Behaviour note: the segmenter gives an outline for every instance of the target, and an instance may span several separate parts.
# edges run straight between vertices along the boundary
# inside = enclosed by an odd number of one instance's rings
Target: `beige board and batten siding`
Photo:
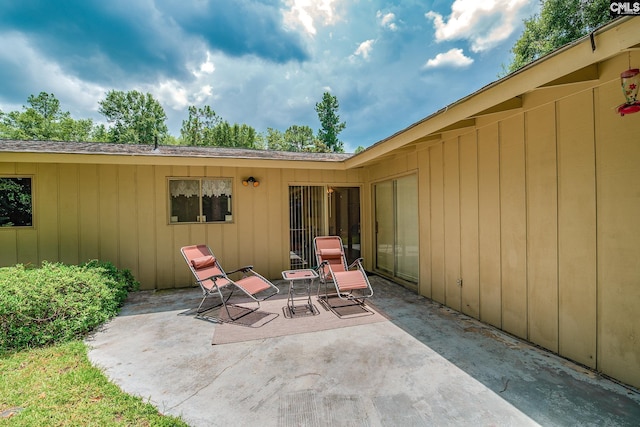
[[[585,365],[640,387],[640,321],[637,316],[640,300],[640,114],[621,117],[614,110],[623,100],[619,85],[619,75],[630,63],[640,63],[640,53],[633,51],[599,64],[599,80],[545,88],[522,96],[522,107],[511,111],[477,117],[473,127],[439,134],[439,140],[415,144],[418,155],[404,147],[395,157],[390,155],[369,167],[368,177],[380,181],[398,174],[415,172],[409,159],[418,158],[420,235],[420,274],[419,293]]]
[[[224,268],[230,270],[243,265],[253,265],[257,271],[269,278],[279,278],[281,271],[289,268],[289,211],[288,188],[289,184],[360,186],[360,170],[333,170],[330,162],[324,169],[290,169],[262,167],[259,160],[254,167],[141,165],[109,163],[51,163],[43,162],[0,162],[0,174],[32,176],[34,181],[33,196],[34,226],[0,229],[0,263],[4,266],[20,263],[38,265],[44,261],[77,264],[93,259],[113,262],[117,267],[130,269],[143,289],[160,289],[190,286],[193,280],[179,251],[180,246],[201,243],[208,244],[219,258]],[[233,223],[218,223],[168,224],[168,179],[172,177],[231,177],[233,181]],[[241,181],[249,176],[259,177],[260,187],[243,187]],[[47,157],[29,154],[30,159]]]
[[[621,94],[619,74],[631,64],[640,64],[640,51],[636,50],[629,55],[622,55],[614,60],[604,63],[601,69],[603,84],[594,90],[596,179],[597,261],[596,265],[597,325],[598,367],[608,374],[640,387],[640,320],[637,315],[640,307],[640,113],[622,117],[616,114],[614,108],[621,103]],[[584,268],[591,269],[586,263]]]

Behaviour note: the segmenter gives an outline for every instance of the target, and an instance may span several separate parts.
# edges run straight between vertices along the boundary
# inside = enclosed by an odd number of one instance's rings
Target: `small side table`
[[[287,304],[287,309],[291,317],[298,315],[315,315],[319,313],[311,301],[311,295],[313,284],[319,276],[315,270],[311,269],[300,269],[296,270],[288,270],[282,272],[282,278],[289,281],[289,288]],[[300,296],[305,296],[304,304],[296,304],[296,301],[300,302]],[[304,308],[304,312],[299,310]]]

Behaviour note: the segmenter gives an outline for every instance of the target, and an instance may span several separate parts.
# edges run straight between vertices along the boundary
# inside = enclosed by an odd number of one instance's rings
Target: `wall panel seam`
[[[561,344],[560,345],[561,324],[561,311],[560,288],[560,207],[560,181],[559,160],[560,156],[559,131],[559,100],[553,103],[554,111],[554,128],[555,156],[556,205],[556,289],[556,342],[556,346],[558,350],[558,354],[560,354]]]
[[[478,274],[477,298],[478,304],[478,319],[481,319],[482,315],[481,281],[481,270],[480,247],[480,176],[479,151],[478,147],[479,139],[479,129],[475,129],[475,137],[476,153],[475,157],[476,165],[476,195],[477,193],[476,202],[476,210],[477,212],[476,217],[477,239],[477,250],[476,254],[477,258]]]
[[[76,183],[76,222],[77,244],[76,252],[77,254],[77,260],[79,264],[84,262],[81,258],[83,244],[83,240],[81,232],[81,208],[80,185],[80,174],[81,168],[76,164],[76,171],[75,175]]]
[[[500,293],[499,297],[500,301],[500,329],[504,329],[504,292],[503,288],[505,285],[503,282],[503,259],[502,255],[503,251],[503,245],[502,232],[503,228],[502,215],[502,170],[503,172],[502,163],[502,132],[503,130],[502,121],[498,121],[497,126],[497,132],[498,178],[498,204],[499,202],[498,210],[499,234],[498,238],[499,246],[499,253],[500,255],[498,260],[499,266],[499,278],[500,288],[499,286]]]
[[[462,185],[461,187],[462,179],[462,169],[460,153],[461,149],[461,138],[459,135],[456,139],[457,145],[457,154],[458,176],[458,269],[457,276],[460,281],[458,285],[459,297],[459,310],[464,313],[463,298],[462,266],[462,213],[461,209],[462,203]]]
[[[599,263],[599,236],[598,199],[598,152],[597,148],[598,116],[598,111],[595,105],[598,105],[599,91],[598,87],[594,87],[592,90],[593,128],[593,151],[594,155],[593,159],[594,177],[595,225],[595,298],[596,303],[595,312],[595,345],[594,366],[596,370],[600,370],[600,360],[599,356],[600,342],[599,338],[600,316],[600,296]]]
[[[525,215],[525,233],[526,237],[525,246],[525,258],[527,261],[525,264],[525,273],[526,311],[525,315],[526,321],[526,339],[531,342],[530,318],[529,295],[530,297],[529,274],[529,247],[530,225],[529,219],[530,199],[528,190],[529,188],[529,172],[528,168],[529,162],[529,150],[528,125],[529,121],[527,112],[523,112],[523,122],[524,160],[524,171]]]

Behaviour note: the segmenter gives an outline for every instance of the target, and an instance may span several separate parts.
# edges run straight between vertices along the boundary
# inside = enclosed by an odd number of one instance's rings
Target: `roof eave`
[[[226,157],[180,157],[166,156],[162,157],[139,155],[85,154],[71,153],[2,152],[2,162],[34,163],[83,164],[101,164],[171,166],[195,166],[246,167],[274,168],[287,169],[311,169],[316,170],[320,169],[345,170],[346,166],[344,160],[322,161],[262,159],[256,158]]]
[[[152,146],[44,141],[6,141],[0,141],[0,151],[4,162],[65,163],[91,164],[156,165],[179,166],[222,166],[294,169],[300,168],[311,169],[324,169],[345,170],[344,160],[350,156],[349,154],[326,153],[299,153],[235,149],[220,149],[196,147],[181,147],[161,146],[156,149]]]

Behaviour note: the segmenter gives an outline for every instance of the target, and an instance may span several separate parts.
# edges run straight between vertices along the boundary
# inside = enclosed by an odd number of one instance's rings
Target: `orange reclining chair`
[[[207,245],[193,245],[181,247],[181,252],[203,293],[203,298],[197,309],[197,318],[203,313],[219,306],[223,307],[229,320],[234,321],[246,315],[259,309],[261,302],[279,293],[279,289],[269,281],[254,271],[252,266],[246,266],[227,273],[221,267],[218,260]],[[248,308],[240,305],[228,303],[235,290],[240,290],[243,295],[247,297],[243,303],[257,304],[254,308]],[[203,310],[202,307],[205,301],[209,296],[220,297],[220,303]],[[229,306],[241,308],[241,313],[235,316],[229,310]],[[233,280],[228,276],[239,272],[243,276],[237,280]],[[224,321],[220,317],[219,321]]]
[[[334,309],[351,305],[360,305],[364,307],[364,301],[373,295],[373,291],[361,262],[363,258],[359,258],[348,266],[341,238],[337,236],[321,236],[314,239],[314,248],[320,279],[320,286],[324,285],[324,295],[318,295],[320,301],[330,309]],[[329,302],[330,298],[336,296],[343,301],[335,304]],[[330,295],[328,285],[332,281],[336,292]]]

